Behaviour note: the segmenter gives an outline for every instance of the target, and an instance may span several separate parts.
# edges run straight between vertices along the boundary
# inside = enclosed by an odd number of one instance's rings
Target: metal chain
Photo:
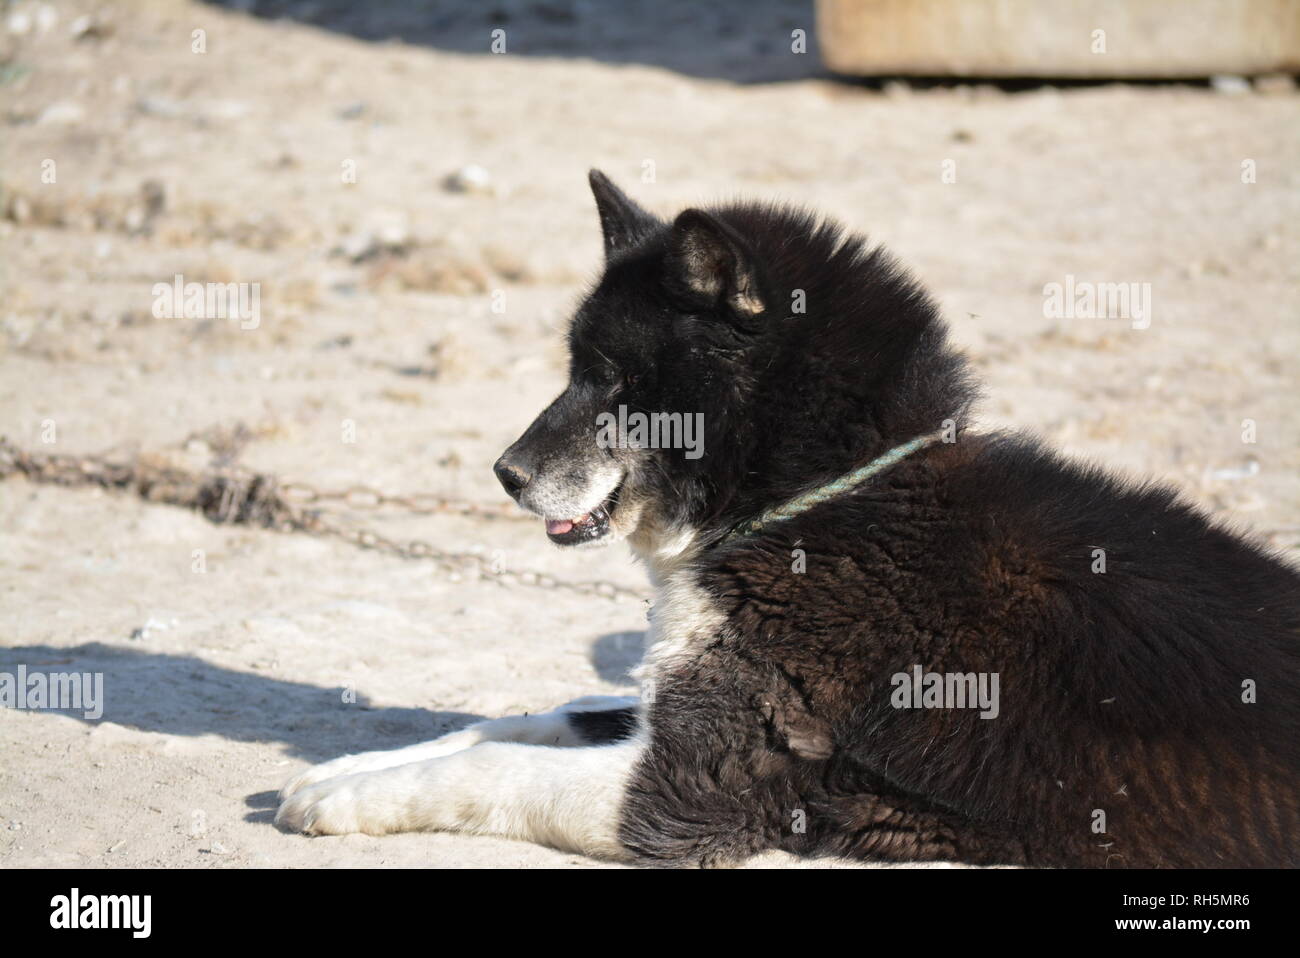
[[[399,541],[368,529],[351,528],[311,505],[336,504],[363,511],[391,507],[418,514],[448,514],[490,519],[522,518],[521,514],[508,505],[486,505],[429,495],[389,495],[361,485],[338,491],[324,491],[302,482],[281,483],[275,476],[231,465],[198,473],[149,461],[138,456],[124,463],[101,456],[27,452],[0,436],[0,481],[19,474],[33,482],[69,486],[96,486],[133,492],[146,500],[196,510],[215,524],[247,525],[339,539],[357,546],[406,559],[431,561],[452,581],[480,579],[506,586],[525,586],[617,600],[644,601],[644,597],[635,591],[608,581],[566,581],[542,573],[506,570],[479,553],[442,551],[424,540]]]
[[[385,507],[395,507],[405,512],[419,514],[451,514],[490,519],[528,519],[525,515],[507,504],[484,504],[450,499],[430,494],[390,495],[366,486],[354,486],[344,490],[324,491],[300,481],[278,483],[279,494],[289,502],[298,506],[338,503],[354,510],[373,510]]]

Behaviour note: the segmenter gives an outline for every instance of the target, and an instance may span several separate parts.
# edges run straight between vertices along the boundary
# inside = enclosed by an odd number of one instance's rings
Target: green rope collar
[[[723,538],[723,543],[742,537],[755,534],[767,525],[795,517],[836,496],[854,489],[869,479],[915,452],[932,444],[940,438],[941,434],[937,432],[919,437],[893,448],[866,465],[789,501],[782,505],[766,511],[755,518],[737,525]]]

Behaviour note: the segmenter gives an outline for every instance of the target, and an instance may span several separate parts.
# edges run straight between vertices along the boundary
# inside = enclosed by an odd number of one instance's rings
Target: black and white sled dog
[[[495,464],[500,482],[561,547],[625,540],[648,567],[655,593],[638,700],[587,698],[548,713],[491,720],[414,747],[345,757],[310,769],[285,786],[277,822],[311,834],[448,830],[515,837],[588,854],[645,863],[727,865],[764,849],[893,861],[943,860],[1047,866],[1296,866],[1300,857],[1300,575],[1261,547],[1216,525],[1165,487],[1131,483],[1063,459],[1023,435],[966,432],[974,385],[931,300],[885,253],[806,213],[760,204],[689,210],[664,223],[595,172],[590,175],[605,241],[605,271],[572,320],[569,385]],[[689,446],[650,440],[699,424]]]

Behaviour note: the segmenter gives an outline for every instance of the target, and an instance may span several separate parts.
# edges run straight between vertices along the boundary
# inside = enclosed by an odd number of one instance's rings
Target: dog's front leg
[[[626,787],[644,747],[638,737],[617,744],[571,748],[486,742],[442,758],[331,779],[299,790],[281,804],[275,823],[310,834],[385,833],[421,830],[457,831],[527,840],[598,857],[621,859],[628,857],[617,835]]]
[[[331,778],[381,770],[447,756],[479,744],[494,741],[505,741],[564,747],[575,747],[610,742],[630,736],[636,724],[637,702],[636,698],[594,695],[583,697],[551,711],[486,720],[428,742],[397,749],[368,752],[345,756],[307,768],[285,784],[280,793],[282,801],[302,789]]]

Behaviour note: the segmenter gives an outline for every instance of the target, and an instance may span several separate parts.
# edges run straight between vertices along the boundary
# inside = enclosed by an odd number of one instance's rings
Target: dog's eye
[[[624,384],[629,387],[636,385],[640,378],[639,375],[629,373],[624,376]]]

